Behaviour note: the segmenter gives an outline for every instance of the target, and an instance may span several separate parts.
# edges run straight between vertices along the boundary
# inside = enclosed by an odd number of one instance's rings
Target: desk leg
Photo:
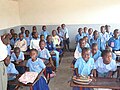
[[[83,90],[81,86],[80,89],[81,90]]]
[[[30,86],[30,90],[33,90],[33,86]]]

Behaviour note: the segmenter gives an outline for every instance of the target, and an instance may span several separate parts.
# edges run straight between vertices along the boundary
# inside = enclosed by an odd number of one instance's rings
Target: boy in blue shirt
[[[98,50],[98,44],[97,43],[93,43],[91,49],[91,55],[95,62],[100,56],[101,58],[101,52],[102,51]]]
[[[88,28],[86,27],[84,27],[84,31],[83,34],[84,36],[88,36],[88,31],[87,33]]]
[[[83,48],[82,51],[82,57],[78,58],[74,66],[75,68],[76,78],[80,78],[79,77],[84,75],[87,76],[93,75],[92,69],[93,71],[94,67],[94,59],[90,57],[90,49],[88,48]],[[73,88],[73,90],[81,90],[78,88]],[[83,90],[91,90],[88,88],[83,88]]]
[[[30,57],[31,57],[28,61],[26,66],[28,67],[30,72],[35,72],[39,73],[39,79],[35,84],[33,87],[33,90],[49,90],[49,88],[45,79],[44,80],[45,76],[43,75],[43,71],[44,72],[46,67],[44,63],[41,59],[37,58],[38,54],[38,51],[35,49],[31,49],[30,53]]]
[[[114,36],[109,39],[108,44],[112,49],[114,51],[119,51],[120,49],[120,42],[119,31],[120,30],[116,29],[114,31]]]
[[[17,42],[18,38],[17,33],[14,33],[12,38],[10,40],[10,44],[13,50],[14,47],[14,44]]]

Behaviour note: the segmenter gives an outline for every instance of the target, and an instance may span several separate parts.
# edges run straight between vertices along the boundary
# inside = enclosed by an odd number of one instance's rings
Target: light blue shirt
[[[22,52],[21,51],[18,57],[18,59],[16,56],[14,52],[11,54],[11,60],[10,58],[11,61],[24,60],[24,53]]]
[[[78,34],[75,36],[75,41],[78,42],[80,42],[78,41],[84,37],[83,33],[82,35]]]
[[[10,63],[7,67],[7,73],[18,74],[19,74],[15,67],[16,66],[12,63]]]
[[[116,54],[114,53],[112,53],[112,59],[115,60],[116,60]]]
[[[43,31],[39,34],[42,35],[44,35],[45,40],[49,34],[50,35],[48,31]]]
[[[89,58],[89,59],[86,63],[85,60],[81,57],[79,58],[78,58],[76,62],[74,67],[77,68],[78,68],[78,74],[81,75],[90,75],[91,74],[91,70],[94,69],[94,59],[93,58]]]
[[[30,41],[31,41],[30,37],[25,37],[25,39],[27,42],[27,46],[30,46]]]
[[[10,41],[10,45],[14,45],[18,40],[18,37],[15,41],[13,37]]]
[[[26,66],[29,67],[30,72],[35,72],[40,73],[43,69],[47,68],[46,67],[42,60],[38,58],[37,57],[36,61],[32,61],[32,59],[29,59]]]
[[[11,54],[11,47],[9,43],[7,46],[8,55],[10,56]]]
[[[99,49],[93,57],[91,52],[91,57],[96,61],[100,56],[101,58],[101,51]]]

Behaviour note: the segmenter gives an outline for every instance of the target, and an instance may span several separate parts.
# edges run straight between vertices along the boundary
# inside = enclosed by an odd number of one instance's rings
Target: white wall
[[[19,13],[18,2],[14,0],[0,0],[0,29],[3,29],[11,27],[20,25],[20,20]]]
[[[20,11],[20,15],[21,23],[24,25],[36,25],[46,24],[51,25],[63,23],[70,24],[103,24],[107,23],[112,24],[120,23],[120,11],[119,13],[120,7],[120,0],[19,0]]]

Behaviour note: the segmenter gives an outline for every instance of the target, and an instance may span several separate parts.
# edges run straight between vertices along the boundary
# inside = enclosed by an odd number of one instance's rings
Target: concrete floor
[[[72,90],[68,82],[71,78],[72,76],[72,72],[73,74],[71,67],[70,69],[70,65],[73,59],[73,52],[65,52],[63,57],[61,61],[61,63],[58,69],[57,70],[56,75],[57,76],[51,79],[49,84],[50,90]],[[27,87],[22,87],[18,90],[29,90],[29,88]]]

